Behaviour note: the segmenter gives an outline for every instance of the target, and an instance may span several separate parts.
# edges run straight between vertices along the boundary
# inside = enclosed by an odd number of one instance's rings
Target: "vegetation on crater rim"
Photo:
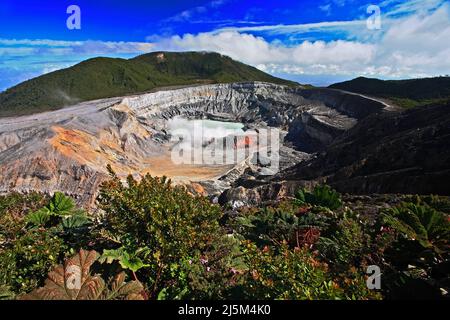
[[[366,215],[359,203],[350,203],[327,186],[319,186],[312,190],[299,190],[296,198],[270,206],[246,208],[233,212],[210,203],[206,198],[190,195],[184,188],[172,185],[169,180],[148,175],[137,181],[131,177],[123,184],[111,171],[111,179],[102,184],[98,202],[104,213],[94,217],[75,207],[73,200],[58,192],[51,198],[35,193],[27,195],[12,194],[0,197],[0,297],[4,299],[366,299],[426,297],[443,298],[450,287],[448,274],[450,225],[448,213],[450,202],[448,198],[411,196],[396,204],[378,203],[377,214]],[[368,265],[378,265],[383,273],[381,290],[368,290],[366,283]],[[81,273],[80,287],[73,287],[66,280],[72,276],[67,266],[78,267]]]

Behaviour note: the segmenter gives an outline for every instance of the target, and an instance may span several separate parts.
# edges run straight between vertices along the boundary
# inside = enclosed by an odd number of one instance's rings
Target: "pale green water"
[[[216,127],[222,128],[235,130],[243,132],[244,124],[240,123],[230,122],[225,122],[213,120],[203,119],[205,120],[189,120],[195,123],[197,122],[203,126],[203,127],[210,128],[218,128]]]
[[[192,133],[195,131],[197,136],[202,136],[205,141],[212,138],[220,138],[232,135],[238,136],[244,134],[244,125],[241,123],[229,122],[225,122],[213,120],[204,119],[200,120],[191,120],[185,119],[181,117],[176,117],[169,120],[168,123],[168,127],[170,132],[174,132],[177,130],[183,130],[188,131]]]

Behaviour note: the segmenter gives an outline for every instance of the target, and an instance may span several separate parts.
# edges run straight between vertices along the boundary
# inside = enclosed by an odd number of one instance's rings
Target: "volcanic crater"
[[[0,119],[0,192],[18,191],[23,192],[34,190],[51,193],[61,191],[74,196],[79,203],[87,207],[95,206],[96,193],[101,182],[108,178],[107,164],[122,178],[130,174],[136,176],[148,173],[158,176],[167,176],[198,193],[218,198],[224,191],[237,186],[254,186],[266,176],[277,173],[268,171],[267,164],[252,160],[252,155],[233,164],[177,164],[172,161],[171,152],[178,142],[174,140],[170,125],[174,119],[216,121],[217,127],[226,123],[242,124],[243,132],[274,128],[278,128],[280,141],[279,150],[269,150],[279,154],[279,170],[286,170],[312,157],[323,150],[336,138],[373,113],[389,112],[390,107],[381,101],[360,95],[332,89],[286,86],[260,82],[238,83],[194,86],[131,96],[89,101],[55,111],[26,116]]]

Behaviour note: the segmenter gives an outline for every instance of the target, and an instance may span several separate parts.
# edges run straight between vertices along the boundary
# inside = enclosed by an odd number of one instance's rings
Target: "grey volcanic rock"
[[[291,142],[299,149],[306,152],[316,152],[322,150],[332,142],[338,136],[355,125],[357,120],[340,113],[335,110],[325,107],[317,107],[310,110],[303,112],[300,117],[294,120],[289,127],[289,131],[286,139]]]
[[[277,180],[312,180],[325,176],[328,183],[342,192],[357,193],[412,193],[450,195],[450,104],[421,107],[401,113],[394,113],[374,114],[363,120],[350,130],[338,138],[333,143],[326,151],[315,159],[297,165],[280,174]]]
[[[248,189],[236,188],[228,190],[220,197],[223,203],[232,202],[236,199],[240,200],[249,195],[249,204],[254,204],[255,199],[270,201],[292,196],[299,187],[311,187],[320,183],[327,183],[340,192],[354,194],[427,194],[450,195],[450,104],[421,107],[403,112],[372,114],[334,140],[326,150],[281,172],[263,183],[256,186],[248,185]]]
[[[383,112],[387,105],[373,99],[329,89],[305,89],[301,87],[290,87],[258,82],[254,83],[219,84],[164,91],[121,98],[113,98],[87,102],[55,111],[28,116],[0,119],[0,192],[37,190],[49,193],[59,190],[77,197],[80,203],[90,206],[94,205],[95,197],[99,184],[107,178],[106,164],[110,164],[119,176],[147,174],[164,175],[187,182],[196,181],[195,189],[200,190],[203,183],[204,193],[217,195],[233,186],[238,188],[240,182],[252,185],[252,181],[266,181],[264,175],[269,170],[263,166],[253,166],[248,161],[237,163],[234,167],[188,166],[177,166],[171,163],[167,120],[177,116],[194,119],[205,118],[241,122],[248,128],[255,129],[271,126],[280,128],[286,139],[280,150],[281,160],[281,169],[286,169],[302,161],[309,159],[310,155],[300,151],[317,152],[369,114]],[[246,195],[255,200],[285,192],[282,185],[277,192],[255,183],[261,196]]]

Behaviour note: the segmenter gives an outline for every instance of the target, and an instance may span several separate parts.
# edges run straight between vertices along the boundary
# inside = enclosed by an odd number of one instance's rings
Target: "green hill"
[[[56,71],[24,82],[0,94],[0,116],[13,116],[29,114],[58,109],[62,107],[84,101],[149,91],[161,87],[210,83],[224,83],[248,81],[262,81],[280,84],[293,85],[297,83],[274,77],[255,68],[236,61],[228,57],[216,53],[196,52],[177,53],[173,52],[154,52],[130,59],[96,58],[87,60],[69,68]]]
[[[340,89],[352,92],[370,95],[388,99],[400,106],[406,108],[414,107],[427,104],[439,102],[444,102],[450,100],[450,77],[441,77],[417,79],[405,80],[390,80],[386,81],[382,80],[360,77],[352,80],[331,85],[330,88]]]

